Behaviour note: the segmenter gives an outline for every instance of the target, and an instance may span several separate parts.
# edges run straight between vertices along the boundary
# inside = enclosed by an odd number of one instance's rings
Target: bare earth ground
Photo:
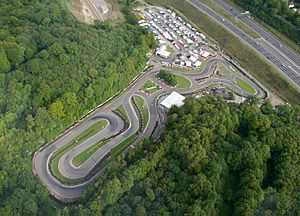
[[[106,1],[108,4],[109,11],[108,14],[108,19],[112,20],[116,21],[114,20],[119,20],[121,23],[123,20],[123,15],[121,11],[120,7],[116,2],[116,0],[106,0]]]
[[[95,20],[99,20],[91,10],[90,6],[87,1],[89,0],[70,0],[67,4],[68,8],[75,18],[81,22],[89,24],[93,24]],[[103,13],[103,12],[99,6],[98,8],[100,13],[104,20],[122,20],[123,16],[118,5],[115,1],[116,0],[90,0],[91,3],[92,1],[96,7],[96,5],[98,6],[104,4],[104,9],[105,7],[109,8],[107,13]]]
[[[272,105],[273,106],[282,105],[286,104],[285,103],[281,98],[276,95],[272,93],[271,93],[269,97],[270,101]]]
[[[88,12],[87,7],[86,9],[82,3],[82,0],[72,0],[67,3],[67,5],[69,10],[73,15],[75,18],[81,22],[87,23],[91,24],[92,22],[92,17],[90,16],[88,16]]]

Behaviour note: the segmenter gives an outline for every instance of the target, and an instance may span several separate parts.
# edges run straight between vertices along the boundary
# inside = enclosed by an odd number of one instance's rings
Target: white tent
[[[160,104],[161,105],[166,108],[169,109],[173,106],[182,107],[180,106],[184,105],[184,103],[185,97],[182,95],[174,91],[164,99]]]

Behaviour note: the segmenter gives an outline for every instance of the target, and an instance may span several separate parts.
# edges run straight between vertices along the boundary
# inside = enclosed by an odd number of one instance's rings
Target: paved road
[[[291,64],[291,66],[296,67],[295,69],[300,68],[300,55],[293,50],[288,47],[284,44],[282,43],[268,31],[264,29],[255,22],[252,20],[247,16],[240,16],[241,12],[237,10],[233,7],[222,0],[214,0],[216,3],[228,12],[233,16],[236,17],[263,38],[271,44],[276,51],[272,51],[273,53],[277,52],[282,56],[286,58]]]
[[[266,48],[266,44],[261,44],[233,24],[226,20],[221,16],[208,7],[197,0],[188,0],[199,9],[217,21],[226,28],[233,32],[233,33],[246,42],[262,55],[266,58],[281,72],[293,83],[300,89],[300,67],[296,67],[299,63],[298,58],[300,57],[291,51],[289,51],[287,47],[283,46],[282,48],[287,54],[283,54],[275,50],[279,50],[278,47],[271,49]],[[263,34],[266,38],[268,40],[272,43],[276,44],[277,42],[275,38],[268,34],[262,29],[259,30],[259,27],[255,23],[251,23],[251,26],[259,33]],[[288,58],[293,64],[287,66],[286,58]],[[250,25],[250,20],[246,23]],[[215,1],[217,2],[221,4],[220,1]],[[285,55],[287,57],[281,57]],[[225,7],[224,4],[221,5]]]
[[[79,198],[88,184],[101,174],[101,170],[89,179],[85,179],[95,167],[101,163],[103,158],[110,154],[110,151],[124,140],[139,130],[139,120],[137,114],[133,108],[132,99],[133,95],[139,95],[144,98],[150,115],[149,122],[143,132],[139,134],[138,140],[134,144],[138,144],[143,138],[148,137],[152,134],[159,135],[163,129],[166,118],[165,113],[158,104],[166,95],[175,90],[182,94],[186,94],[214,85],[223,85],[227,86],[237,94],[244,96],[252,95],[245,92],[236,85],[236,78],[242,78],[252,86],[256,91],[254,95],[261,98],[265,96],[265,92],[255,84],[244,78],[230,67],[228,62],[220,56],[212,58],[208,61],[204,70],[196,72],[191,72],[179,71],[175,69],[171,72],[185,77],[191,81],[191,86],[185,89],[181,89],[168,86],[155,78],[155,75],[164,67],[157,66],[143,74],[122,96],[96,111],[78,126],[74,128],[59,139],[41,148],[34,154],[33,163],[33,170],[54,197],[65,202],[72,202]],[[53,153],[62,147],[96,122],[103,119],[108,122],[107,126],[100,132],[84,141],[62,156],[57,164],[60,172],[64,177],[75,180],[78,179],[84,179],[82,183],[69,186],[58,181],[51,172],[49,164]],[[111,141],[98,150],[88,159],[81,166],[77,167],[72,163],[73,158],[100,140],[110,137],[116,135]],[[148,80],[150,80],[159,86],[159,90],[150,95],[140,90],[143,85]],[[121,105],[123,105],[128,115],[130,122],[129,126],[125,127],[123,120],[112,111],[117,109]],[[227,71],[231,71],[232,77],[220,77],[214,76],[216,62],[223,65]],[[205,77],[204,81],[199,83],[197,80]],[[154,132],[157,124],[158,127]]]

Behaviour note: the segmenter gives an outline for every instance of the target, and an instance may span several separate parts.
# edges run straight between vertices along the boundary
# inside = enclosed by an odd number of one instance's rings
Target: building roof
[[[180,106],[184,105],[184,103],[185,97],[182,95],[174,91],[164,99],[160,104],[164,107],[168,109],[169,109],[173,106],[182,107]]]
[[[192,55],[191,54],[190,59],[192,62],[196,62],[197,60],[198,59],[194,56]]]
[[[200,61],[196,61],[194,64],[195,67],[197,67],[201,66],[202,62]]]
[[[185,65],[188,67],[192,66],[192,62],[190,61],[185,61]]]
[[[170,56],[170,52],[164,50],[160,50],[156,52],[156,54],[162,57],[167,58]]]
[[[204,51],[204,54],[203,52],[202,57],[206,58],[211,55],[211,53],[206,51]]]

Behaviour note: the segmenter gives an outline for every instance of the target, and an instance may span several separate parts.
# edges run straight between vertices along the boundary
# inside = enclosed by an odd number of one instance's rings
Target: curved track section
[[[255,96],[262,98],[267,94],[256,84],[251,81],[246,79],[229,65],[229,63],[220,56],[210,58],[203,71],[197,71],[189,72],[170,69],[174,74],[182,76],[191,81],[191,87],[187,88],[178,88],[169,86],[156,79],[155,76],[163,67],[157,66],[141,75],[128,89],[124,94],[102,107],[98,109],[77,126],[57,139],[36,151],[33,158],[33,170],[54,197],[64,202],[72,202],[79,198],[88,184],[101,174],[105,167],[101,167],[103,162],[113,158],[112,151],[131,137],[136,136],[135,141],[129,145],[137,145],[143,138],[153,136],[158,136],[161,132],[166,119],[166,116],[159,106],[159,102],[167,95],[173,91],[176,91],[182,94],[189,94],[214,85],[222,85],[227,87],[237,94],[245,97],[251,95],[239,88],[236,82],[235,78],[242,78],[255,89]],[[68,185],[59,181],[54,175],[51,169],[51,160],[54,154],[65,146],[90,127],[96,122],[102,120],[106,120],[107,124],[105,128],[98,132],[94,135],[75,145],[62,156],[59,160],[57,166],[60,173],[64,178],[76,182],[72,185]],[[144,100],[144,105],[148,112],[149,117],[147,122],[143,131],[139,130],[141,114],[136,113],[132,99],[135,95],[140,95]],[[73,162],[74,158],[100,141],[105,139],[109,141],[100,147],[88,158],[79,166],[75,166]],[[159,89],[150,95],[140,90],[148,79],[157,85]],[[228,78],[215,76],[216,64],[221,64],[227,70],[231,72],[232,76]],[[123,106],[128,118],[128,123],[115,112],[119,106]],[[98,166],[102,168],[99,172]]]

